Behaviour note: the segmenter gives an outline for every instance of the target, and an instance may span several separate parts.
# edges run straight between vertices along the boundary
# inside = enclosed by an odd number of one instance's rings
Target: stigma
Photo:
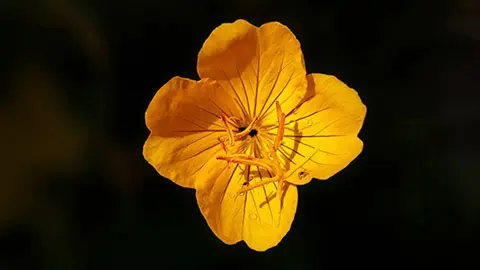
[[[253,137],[257,135],[258,133],[257,129],[253,128],[255,129],[253,129],[247,134],[251,137]],[[239,127],[238,130],[238,132],[242,132],[242,131],[246,130],[246,127]]]

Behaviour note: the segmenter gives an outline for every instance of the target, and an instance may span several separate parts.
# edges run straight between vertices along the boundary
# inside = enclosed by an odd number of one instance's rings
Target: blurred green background
[[[478,142],[480,126],[480,2],[475,0],[379,1],[323,0],[312,2],[302,0],[164,1],[142,0],[101,1],[57,0],[30,1],[2,0],[0,4],[1,57],[0,114],[0,269],[183,269],[189,267],[217,269],[343,269],[349,267],[376,269],[416,268],[429,269],[478,269],[473,260],[478,254],[480,215],[480,146]],[[257,25],[278,20],[289,27],[301,42],[308,72],[333,74],[357,90],[368,109],[366,121],[360,135],[365,144],[364,151],[351,165],[328,181],[318,181],[299,188],[299,205],[293,227],[279,246],[265,253],[250,251],[243,243],[227,247],[212,234],[198,209],[193,191],[181,188],[161,177],[143,159],[142,146],[149,133],[144,124],[144,112],[157,89],[175,75],[196,78],[196,55],[207,36],[217,25],[243,18]]]

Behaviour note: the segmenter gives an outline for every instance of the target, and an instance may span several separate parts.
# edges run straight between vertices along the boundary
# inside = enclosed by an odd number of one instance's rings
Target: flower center
[[[236,193],[240,194],[273,182],[278,182],[277,197],[282,198],[284,175],[285,171],[280,164],[278,157],[277,152],[283,140],[285,124],[285,115],[282,111],[278,100],[276,103],[278,126],[276,137],[268,157],[258,157],[245,154],[229,154],[229,149],[219,137],[219,141],[225,151],[226,155],[218,156],[216,160],[222,160],[238,164],[242,164],[248,166],[254,166],[268,171],[271,176],[270,178],[263,178],[261,182],[251,183],[249,178],[242,188]],[[233,122],[231,119],[224,115],[221,115],[228,137],[231,146],[234,146],[235,140],[240,139],[248,135],[251,137],[257,136],[258,132],[256,128],[258,117],[255,117],[251,123],[247,127],[241,126],[237,128],[237,133],[235,134],[228,124]]]
[[[251,131],[247,134],[251,137],[253,137],[257,135],[258,133],[257,129],[253,128],[255,129],[249,130]],[[239,127],[238,130],[240,132],[242,132],[246,130],[246,127]]]

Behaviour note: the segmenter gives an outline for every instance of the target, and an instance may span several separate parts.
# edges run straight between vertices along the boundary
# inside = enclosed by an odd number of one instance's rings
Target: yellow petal
[[[366,108],[361,101],[356,91],[350,88],[335,77],[321,74],[311,74],[307,76],[309,91],[311,97],[302,104],[294,112],[287,116],[285,134],[279,156],[288,170],[286,176],[289,182],[296,184],[304,184],[310,181],[312,177],[320,179],[327,179],[347,166],[361,152],[363,145],[362,141],[357,137],[358,133],[362,126],[366,112]],[[277,129],[272,129],[271,134],[275,133]]]
[[[297,186],[286,183],[284,188],[286,189],[281,199],[277,197],[275,184],[265,184],[263,187],[254,189],[248,192],[246,206],[245,222],[244,227],[244,239],[247,245],[251,248],[258,251],[264,251],[278,244],[287,233],[289,231],[295,215],[298,199]],[[260,179],[256,178],[256,181],[261,181]]]
[[[295,215],[298,197],[296,186],[287,184],[286,191],[282,199],[277,198],[277,184],[271,183],[239,195],[237,193],[249,177],[253,183],[268,177],[268,173],[253,166],[249,169],[243,165],[233,164],[228,168],[224,165],[221,172],[211,174],[212,178],[204,181],[198,181],[196,184],[198,204],[210,227],[217,237],[227,244],[233,244],[243,240],[252,250],[264,251],[277,245],[289,230]]]
[[[223,24],[216,28],[207,39],[199,53],[197,68],[200,78],[211,78],[216,80],[235,98],[237,103],[241,105],[244,114],[249,121],[255,116],[264,116],[275,119],[275,101],[279,100],[284,111],[289,112],[301,101],[305,94],[307,83],[305,78],[306,74],[303,57],[299,42],[291,31],[285,26],[277,22],[267,23],[258,28],[243,20],[238,20],[233,23]]]
[[[144,144],[143,154],[146,160],[163,176],[184,187],[193,188],[197,178],[202,177],[206,164],[217,162],[214,157],[224,151],[218,141],[218,136],[226,136],[226,132],[222,125],[220,116],[223,112],[238,113],[238,108],[226,92],[221,89],[218,84],[211,80],[195,81],[178,77],[174,77],[159,90],[150,103],[145,115],[147,128],[152,132]]]

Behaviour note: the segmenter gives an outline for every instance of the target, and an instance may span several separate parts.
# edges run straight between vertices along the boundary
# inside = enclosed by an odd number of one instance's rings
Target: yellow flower
[[[145,143],[143,153],[146,160],[163,176],[183,187],[195,189],[198,205],[208,224],[217,237],[227,244],[233,244],[243,240],[251,249],[263,251],[277,245],[289,230],[295,215],[298,197],[296,186],[308,183],[312,178],[327,179],[344,168],[362,151],[363,143],[357,136],[366,114],[366,109],[356,92],[333,76],[321,74],[306,74],[303,56],[298,40],[287,27],[277,22],[272,22],[256,27],[243,20],[238,20],[233,23],[222,24],[212,32],[199,52],[197,69],[201,80],[197,81],[175,76],[157,92],[146,111],[146,124],[151,133]]]

